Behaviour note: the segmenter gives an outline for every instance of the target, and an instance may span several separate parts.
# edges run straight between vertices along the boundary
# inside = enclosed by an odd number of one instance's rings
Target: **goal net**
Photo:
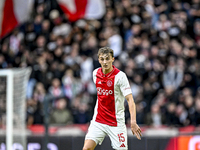
[[[1,131],[5,131],[6,139],[6,149],[9,150],[17,149],[18,150],[26,150],[26,97],[26,93],[27,85],[31,71],[30,67],[26,68],[22,68],[6,69],[0,69],[0,125]]]

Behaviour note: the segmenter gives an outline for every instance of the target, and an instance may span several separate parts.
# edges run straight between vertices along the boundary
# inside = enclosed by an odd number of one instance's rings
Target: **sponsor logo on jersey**
[[[101,87],[97,87],[97,91],[98,95],[106,95],[107,96],[113,94],[113,91],[111,90],[102,89]]]
[[[112,81],[110,80],[107,81],[107,86],[110,87],[112,86]]]
[[[125,147],[124,143],[121,143],[123,144],[119,147]]]

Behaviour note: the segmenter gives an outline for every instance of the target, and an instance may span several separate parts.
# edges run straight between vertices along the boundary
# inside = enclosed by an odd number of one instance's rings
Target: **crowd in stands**
[[[101,66],[98,62],[97,52],[100,47],[108,46],[114,50],[115,58],[114,65],[119,69],[125,72],[128,77],[137,109],[137,120],[138,124],[152,126],[159,126],[163,125],[180,127],[189,125],[200,126],[200,15],[200,0],[105,0],[106,12],[102,19],[96,20],[89,20],[81,19],[75,22],[69,22],[66,15],[64,15],[55,2],[35,0],[34,11],[30,20],[17,28],[10,34],[1,40],[0,57],[0,68],[6,68],[23,67],[32,66],[32,73],[28,84],[27,95],[27,125],[40,124],[44,124],[44,99],[48,94],[50,123],[62,125],[73,124],[81,124],[88,123],[91,119],[96,99],[96,90],[92,78],[92,70]],[[125,101],[125,113],[126,123],[129,123],[128,104]]]

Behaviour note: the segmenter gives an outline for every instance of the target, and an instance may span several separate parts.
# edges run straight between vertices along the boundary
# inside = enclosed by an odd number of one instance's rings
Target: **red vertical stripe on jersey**
[[[73,22],[79,19],[84,17],[85,16],[86,8],[88,1],[89,0],[74,0],[75,2],[76,8],[76,12],[74,13],[70,12],[67,7],[63,4],[60,3],[59,5],[60,7],[63,11],[68,17],[69,20]]]
[[[2,28],[0,37],[2,37],[6,35],[6,34],[10,32],[17,26],[18,22],[16,18],[14,13],[14,9],[13,0],[6,0],[4,6],[3,12],[2,23]]]
[[[115,70],[110,77],[104,77],[103,78],[101,69],[102,68],[98,69],[97,74],[96,84],[98,100],[98,104],[96,120],[97,122],[105,124],[112,126],[117,126],[116,114],[115,105],[114,88],[115,76],[119,71],[120,70],[116,69]]]

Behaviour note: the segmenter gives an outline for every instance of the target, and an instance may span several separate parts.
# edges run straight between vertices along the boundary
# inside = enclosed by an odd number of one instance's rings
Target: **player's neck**
[[[109,69],[102,68],[103,75],[104,74],[108,74],[109,73],[114,69],[112,65]]]

